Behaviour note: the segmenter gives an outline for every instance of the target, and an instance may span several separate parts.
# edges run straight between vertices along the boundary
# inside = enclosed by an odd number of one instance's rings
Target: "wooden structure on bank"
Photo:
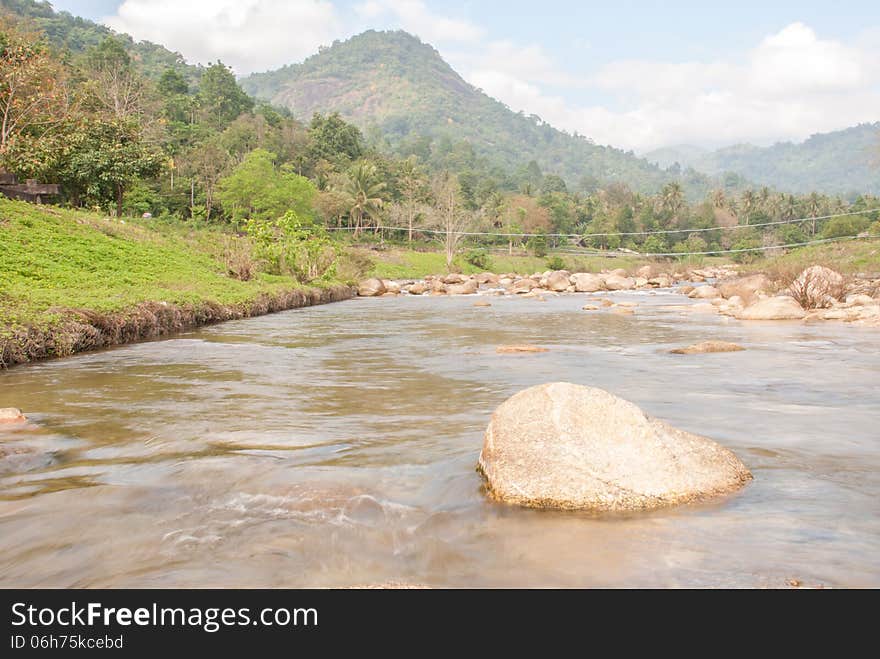
[[[15,175],[9,173],[4,170],[0,169],[0,193],[9,198],[36,204],[41,204],[45,197],[56,196],[60,194],[60,186],[56,184],[46,184],[40,183],[33,179],[26,180],[24,184],[19,183]]]

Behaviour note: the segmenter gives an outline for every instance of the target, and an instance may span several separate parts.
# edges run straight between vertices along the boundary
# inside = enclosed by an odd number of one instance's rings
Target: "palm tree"
[[[385,203],[382,197],[387,185],[378,179],[376,165],[364,162],[360,162],[351,169],[345,181],[341,191],[345,197],[348,206],[351,219],[354,224],[355,236],[359,235],[364,223],[364,217],[376,217]]]
[[[751,214],[757,205],[758,199],[757,195],[750,189],[741,196],[742,208],[746,221],[746,225],[750,225]]]
[[[679,214],[684,206],[685,200],[683,188],[679,182],[669,182],[661,191],[661,207],[677,225],[679,218]]]
[[[822,206],[822,200],[819,194],[815,192],[812,192],[807,199],[807,206],[809,214],[812,219],[811,226],[811,235],[815,236],[817,229],[817,222],[816,218],[820,215]]]
[[[715,189],[711,194],[711,201],[714,208],[720,210],[724,209],[727,205],[727,200],[726,195],[724,190],[720,189]]]

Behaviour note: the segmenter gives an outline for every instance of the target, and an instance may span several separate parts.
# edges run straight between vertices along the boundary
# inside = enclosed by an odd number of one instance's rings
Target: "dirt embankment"
[[[0,335],[0,369],[42,359],[69,356],[78,353],[118,345],[159,338],[200,327],[225,321],[253,317],[293,309],[341,301],[351,298],[357,291],[342,285],[322,289],[314,288],[294,290],[272,295],[265,294],[249,302],[233,305],[224,305],[208,302],[188,305],[148,302],[123,311],[104,313],[79,309],[58,310],[61,320],[47,327],[18,327]]]

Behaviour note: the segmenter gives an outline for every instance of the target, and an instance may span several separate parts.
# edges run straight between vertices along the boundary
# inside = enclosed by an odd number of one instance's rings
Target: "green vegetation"
[[[89,213],[41,207],[0,199],[0,332],[18,325],[48,325],[63,319],[67,309],[84,309],[100,312],[124,311],[146,301],[182,305],[210,302],[221,305],[238,305],[252,301],[263,294],[274,294],[300,287],[296,278],[257,273],[247,281],[238,280],[226,262],[245,247],[242,239],[211,229],[196,229],[165,224],[137,225]]]
[[[654,193],[674,177],[628,152],[595,144],[583,136],[567,134],[532,116],[517,113],[465,82],[440,56],[436,50],[406,32],[368,32],[338,43],[301,63],[275,71],[251,76],[243,81],[244,88],[258,98],[290,109],[296,117],[306,120],[316,113],[338,112],[363,130],[377,146],[385,146],[400,157],[415,156],[435,169],[467,170],[478,178],[485,172],[491,172],[505,189],[539,192],[540,176],[531,176],[537,169],[549,172],[581,192],[591,192],[601,183],[623,182],[639,192]],[[711,186],[708,179],[690,171],[680,179],[696,197],[704,195]]]

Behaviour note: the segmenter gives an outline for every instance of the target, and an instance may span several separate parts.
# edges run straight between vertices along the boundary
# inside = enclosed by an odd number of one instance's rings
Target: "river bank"
[[[290,277],[258,272],[247,240],[212,227],[186,227],[157,223],[133,223],[87,213],[0,199],[0,368],[47,358],[63,357],[85,351],[171,335],[209,324],[346,299],[353,294],[349,287],[336,282],[317,282],[306,287]]]

